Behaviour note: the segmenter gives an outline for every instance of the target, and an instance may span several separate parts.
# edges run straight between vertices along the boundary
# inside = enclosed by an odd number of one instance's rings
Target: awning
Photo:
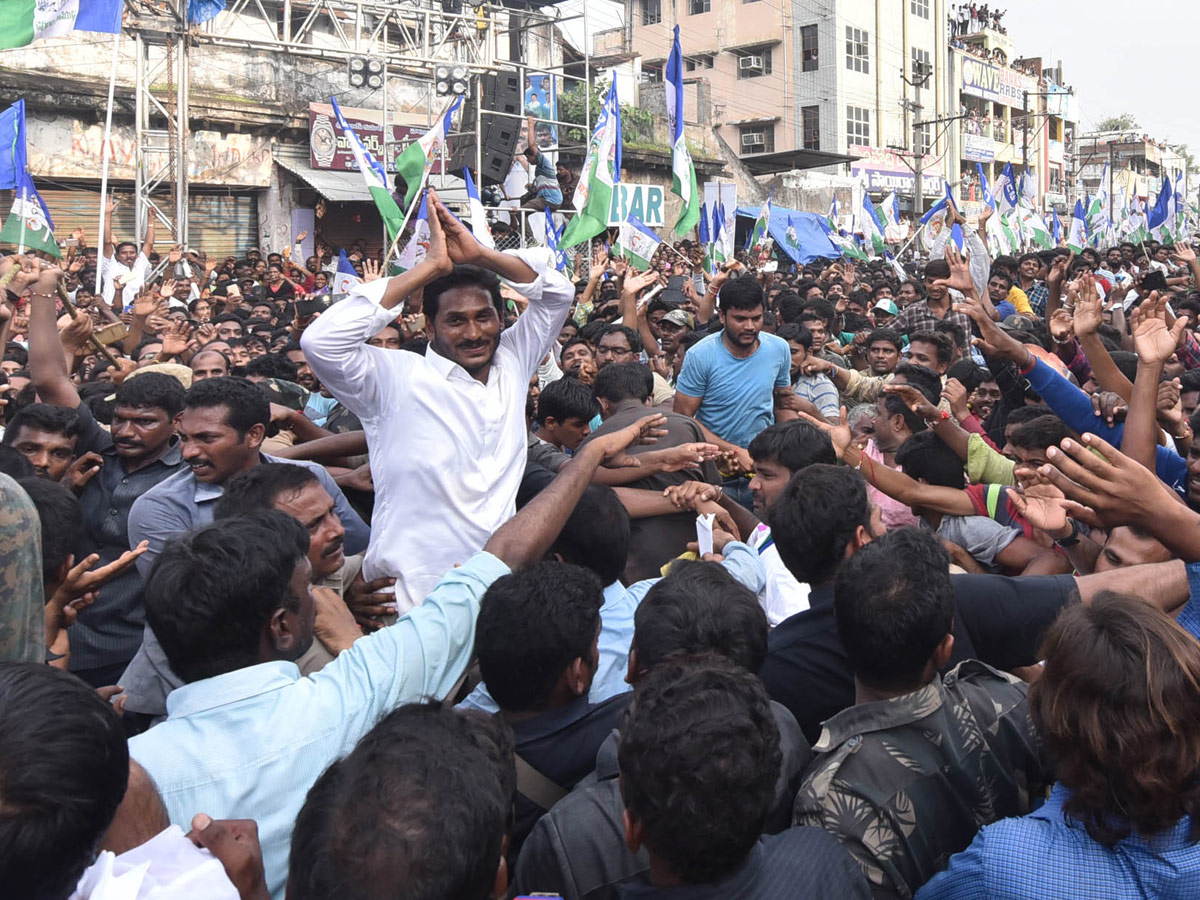
[[[299,158],[277,154],[273,158],[278,165],[300,178],[327,200],[335,202],[372,202],[372,197],[361,174],[356,171],[348,172],[313,169],[307,161]]]
[[[738,159],[755,175],[763,175],[776,174],[798,169],[807,169],[852,162],[860,158],[858,156],[821,151],[797,149],[772,153],[756,154],[742,156]]]
[[[782,43],[782,38],[778,37],[762,37],[752,41],[744,42],[740,44],[721,48],[723,52],[738,54],[753,50],[759,48],[777,45]]]

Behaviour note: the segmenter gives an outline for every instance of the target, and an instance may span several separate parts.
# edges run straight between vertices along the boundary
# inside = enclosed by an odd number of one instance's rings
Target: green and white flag
[[[11,244],[22,250],[38,250],[60,259],[61,252],[54,238],[51,218],[42,200],[34,188],[32,180],[26,172],[19,174],[11,211],[0,231],[0,242]]]
[[[404,210],[409,210],[429,170],[433,166],[451,128],[452,117],[462,103],[462,96],[458,95],[433,127],[404,149],[396,158],[397,173],[406,180],[407,188],[403,206]],[[386,186],[386,172],[383,179]]]
[[[394,242],[399,231],[404,217],[389,189],[387,174],[382,164],[368,152],[356,133],[345,119],[335,98],[330,97],[336,122],[346,138],[357,165],[385,225],[389,242]]]
[[[1088,244],[1088,237],[1085,211],[1083,202],[1080,198],[1076,203],[1073,213],[1066,245],[1076,253],[1081,252]]]
[[[868,252],[872,257],[882,254],[886,246],[883,232],[884,228],[883,220],[865,189],[862,195],[862,209],[863,233]]]
[[[769,238],[769,225],[771,218],[771,202],[773,195],[773,188],[766,201],[762,206],[749,235],[745,247],[746,251],[753,251]]]
[[[1053,239],[1043,217],[1023,198],[1018,210],[1018,214],[1024,236],[1028,243],[1044,249],[1050,249],[1053,245]]]
[[[607,230],[609,213],[615,184],[620,182],[622,145],[620,111],[614,71],[610,87],[599,113],[588,147],[583,168],[583,176],[579,179],[574,196],[574,206],[579,212],[568,224],[562,236],[560,246],[566,248],[588,240]]]
[[[0,0],[0,49],[22,47],[42,38],[64,35],[74,31],[115,34],[120,32],[123,7],[121,0]]]
[[[679,26],[674,27],[674,39],[666,70],[665,91],[666,106],[672,137],[672,191],[682,199],[682,209],[673,230],[678,235],[685,234],[698,224],[701,213],[695,169],[684,135],[683,110],[683,78]]]
[[[620,227],[617,249],[636,268],[643,271],[649,268],[650,263],[662,240],[657,234],[636,217],[630,216]]]

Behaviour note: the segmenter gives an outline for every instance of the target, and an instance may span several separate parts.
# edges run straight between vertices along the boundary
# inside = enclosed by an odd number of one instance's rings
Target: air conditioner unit
[[[765,145],[765,134],[761,132],[744,133],[741,137],[741,143],[743,147],[761,146]]]
[[[763,70],[763,57],[756,55],[742,56],[739,61],[739,68],[741,71],[754,70]]]

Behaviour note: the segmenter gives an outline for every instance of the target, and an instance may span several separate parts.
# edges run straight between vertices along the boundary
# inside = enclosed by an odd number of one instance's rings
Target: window
[[[910,8],[910,13],[928,20],[930,16],[929,0],[910,0],[909,4]]]
[[[686,72],[692,72],[701,69],[710,69],[714,67],[714,56],[710,54],[703,54],[684,58],[684,67]]]
[[[820,150],[819,106],[807,106],[802,108],[802,144],[804,150]]]
[[[738,61],[738,78],[753,78],[771,74],[772,58],[770,46],[747,50],[740,55]]]
[[[932,142],[931,125],[921,125],[914,128],[915,145],[916,143],[915,152],[925,156],[933,150]]]
[[[911,50],[911,62],[912,80],[917,83],[921,83],[923,79],[927,79],[931,72],[930,55],[928,51],[913,47]],[[922,87],[930,86],[927,84],[921,84]]]
[[[846,129],[848,145],[871,146],[870,130],[870,109],[847,106],[847,120]]]
[[[774,152],[774,128],[773,123],[762,123],[740,127],[740,135],[741,153],[745,155]]]
[[[689,0],[689,14],[694,15],[708,13],[711,8],[711,0]]]
[[[867,31],[849,26],[846,26],[846,66],[849,70],[869,74],[869,54],[868,45],[869,35]]]
[[[655,64],[649,65],[643,64],[641,72],[641,81],[644,83],[660,83],[664,81],[664,66],[661,64]]]
[[[816,25],[801,26],[802,56],[802,72],[817,71],[819,67],[818,50],[818,31]]]
[[[658,24],[662,22],[661,0],[639,0],[640,5],[641,25],[649,25]]]

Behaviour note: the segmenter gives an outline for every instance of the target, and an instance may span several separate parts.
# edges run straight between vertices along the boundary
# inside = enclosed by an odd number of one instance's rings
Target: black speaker
[[[460,129],[464,132],[453,138],[453,150],[447,162],[451,173],[459,175],[464,167],[474,169],[476,159],[476,144],[480,144],[482,161],[478,181],[483,184],[500,183],[507,177],[522,129],[522,121],[519,117],[523,109],[523,96],[520,77],[514,72],[482,75],[478,99],[473,95],[463,103]],[[481,136],[478,140],[474,130],[477,105],[481,100],[480,127]]]

